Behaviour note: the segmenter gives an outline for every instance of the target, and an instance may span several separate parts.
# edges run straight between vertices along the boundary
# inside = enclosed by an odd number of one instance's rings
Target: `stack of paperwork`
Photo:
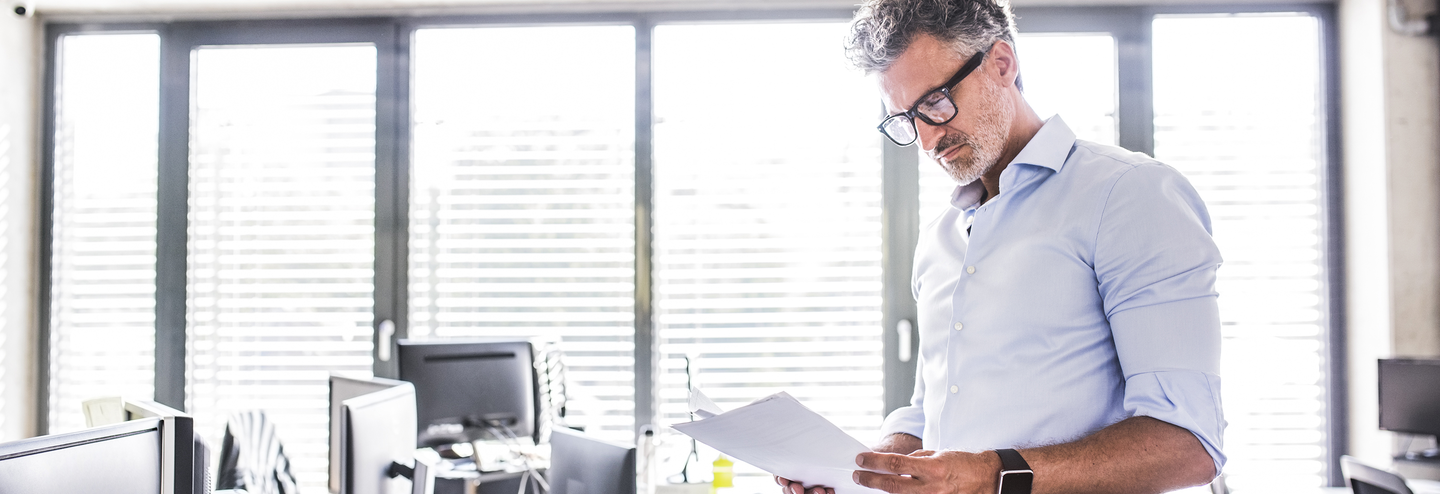
[[[729,456],[784,478],[802,482],[807,486],[823,485],[834,489],[837,494],[885,494],[881,491],[857,485],[852,480],[852,474],[857,468],[855,458],[860,453],[872,450],[820,415],[809,409],[787,393],[782,392],[762,398],[742,407],[726,412],[697,389],[691,389],[690,409],[698,420],[671,425],[677,430]]]

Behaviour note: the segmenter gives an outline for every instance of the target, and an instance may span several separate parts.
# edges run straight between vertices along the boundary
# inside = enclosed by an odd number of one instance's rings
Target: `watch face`
[[[1028,470],[1019,470],[1001,472],[1000,483],[998,490],[1000,494],[1030,494],[1033,480],[1033,472]]]

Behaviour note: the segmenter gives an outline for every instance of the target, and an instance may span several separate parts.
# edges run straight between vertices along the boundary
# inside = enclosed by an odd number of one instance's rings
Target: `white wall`
[[[1388,30],[1385,0],[1343,0],[1339,3],[1345,196],[1351,454],[1375,464],[1387,464],[1391,453],[1391,434],[1378,431],[1376,359],[1392,356],[1440,356],[1440,54],[1435,37],[1406,37]],[[1426,13],[1435,7],[1429,2],[1407,1],[1410,12]]]
[[[34,252],[35,238],[33,205],[36,163],[37,84],[39,80],[38,52],[40,27],[35,18],[21,18],[10,12],[7,2],[5,11],[0,11],[0,441],[33,436],[34,415],[34,325],[32,316],[34,311]]]

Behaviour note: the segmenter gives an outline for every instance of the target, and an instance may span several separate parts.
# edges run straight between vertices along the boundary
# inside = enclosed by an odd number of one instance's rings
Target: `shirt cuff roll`
[[[911,435],[917,438],[923,438],[924,422],[923,410],[919,407],[912,405],[896,409],[887,416],[881,428],[881,438],[896,433],[903,433]]]
[[[1124,403],[1124,408],[1132,416],[1147,416],[1186,429],[1196,436],[1213,461],[1216,475],[1220,473],[1227,459],[1223,452],[1223,434],[1226,423],[1221,412],[1220,389],[1220,377],[1211,374],[1194,371],[1162,371],[1137,374],[1127,379]]]

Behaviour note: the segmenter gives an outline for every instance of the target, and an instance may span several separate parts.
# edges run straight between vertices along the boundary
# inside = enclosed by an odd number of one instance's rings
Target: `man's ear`
[[[1014,48],[1009,42],[1002,40],[997,40],[991,49],[989,54],[991,69],[987,72],[1003,87],[1008,87],[1015,85],[1020,71],[1017,57]]]

